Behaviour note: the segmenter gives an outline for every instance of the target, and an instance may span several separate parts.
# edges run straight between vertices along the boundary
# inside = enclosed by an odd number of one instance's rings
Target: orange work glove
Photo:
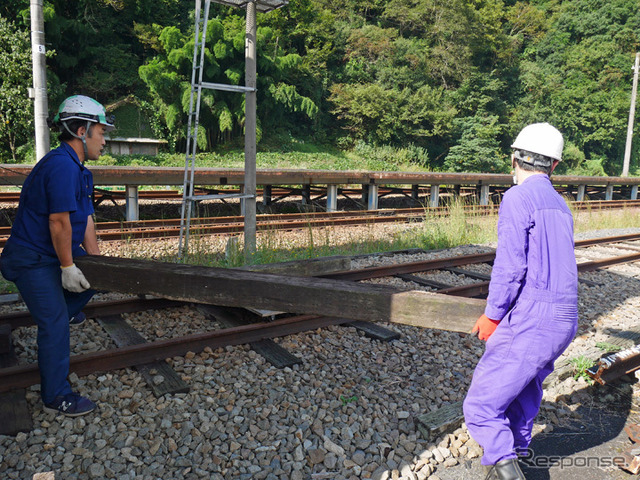
[[[489,318],[483,313],[476,322],[471,332],[473,334],[478,333],[478,338],[485,341],[492,335],[500,322]]]

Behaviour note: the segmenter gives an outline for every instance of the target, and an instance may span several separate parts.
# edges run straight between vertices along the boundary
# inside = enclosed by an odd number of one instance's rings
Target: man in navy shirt
[[[17,215],[9,238],[2,253],[0,267],[3,276],[16,284],[37,326],[38,359],[41,381],[41,396],[46,410],[72,417],[87,414],[97,406],[89,399],[73,392],[68,381],[70,354],[70,323],[83,316],[81,310],[95,293],[82,273],[73,262],[73,257],[89,254],[100,255],[95,232],[92,201],[93,179],[91,172],[84,167],[85,161],[99,159],[105,144],[104,133],[113,128],[113,119],[107,117],[103,106],[89,97],[78,95],[67,98],[61,105],[52,123],[60,130],[61,145],[44,156],[35,166],[23,184]]]

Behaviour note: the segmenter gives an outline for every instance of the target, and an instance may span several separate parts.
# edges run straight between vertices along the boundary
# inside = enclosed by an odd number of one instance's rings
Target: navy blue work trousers
[[[12,244],[10,240],[4,247],[0,261],[0,270],[4,278],[15,283],[37,326],[38,362],[41,380],[41,397],[45,404],[51,403],[57,396],[69,394],[72,390],[68,380],[70,356],[70,332],[69,319],[79,313],[96,292],[92,289],[79,293],[70,292],[62,288],[60,263],[57,258],[42,254],[20,245]]]

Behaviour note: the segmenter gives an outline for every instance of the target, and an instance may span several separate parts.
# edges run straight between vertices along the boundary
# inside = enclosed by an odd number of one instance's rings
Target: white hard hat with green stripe
[[[112,130],[114,127],[114,116],[106,116],[106,111],[103,105],[91,98],[83,95],[74,95],[64,100],[60,106],[58,111],[53,120],[54,124],[63,124],[68,121],[73,120],[82,120],[95,123],[99,123],[105,125],[107,130]]]

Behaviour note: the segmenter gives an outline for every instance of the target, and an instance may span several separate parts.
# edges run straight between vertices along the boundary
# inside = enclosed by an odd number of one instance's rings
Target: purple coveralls
[[[500,461],[516,457],[518,452],[526,450],[531,440],[533,421],[538,412],[542,397],[542,382],[553,370],[555,361],[567,347],[576,333],[578,316],[577,297],[577,267],[574,253],[573,222],[571,213],[562,197],[555,191],[548,176],[537,173],[506,192],[500,207],[498,226],[498,245],[492,273],[485,313],[489,318],[502,321],[487,342],[485,352],[477,365],[464,405],[464,415],[469,434],[484,448],[483,465],[492,465]]]

